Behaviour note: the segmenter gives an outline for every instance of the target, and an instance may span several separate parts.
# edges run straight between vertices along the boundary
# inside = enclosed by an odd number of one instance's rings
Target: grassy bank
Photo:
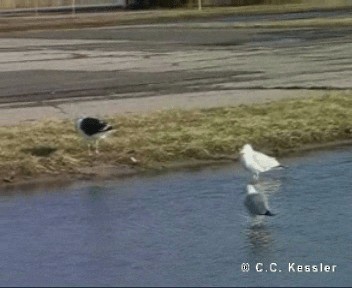
[[[302,100],[280,101],[267,104],[186,111],[177,110],[163,111],[147,115],[120,116],[108,119],[118,130],[101,144],[101,155],[88,156],[87,148],[75,132],[72,121],[49,121],[11,127],[0,127],[0,171],[4,182],[14,182],[45,175],[80,175],[83,167],[93,169],[90,173],[95,174],[93,168],[108,165],[117,169],[123,164],[132,165],[131,156],[140,161],[134,166],[149,169],[180,161],[213,160],[229,157],[235,158],[241,146],[246,143],[252,143],[255,148],[278,155],[300,148],[307,144],[324,143],[341,140],[352,139],[352,93],[330,95]]]
[[[221,7],[205,8],[201,11],[194,9],[168,9],[156,10],[134,11],[122,11],[107,13],[87,13],[71,15],[43,15],[35,16],[30,14],[26,15],[13,17],[5,17],[0,20],[0,32],[23,31],[31,30],[66,29],[90,27],[98,27],[120,25],[161,23],[176,22],[180,20],[213,18],[230,15],[242,15],[276,13],[288,13],[303,12],[321,10],[335,10],[347,8],[352,6],[341,3],[312,3],[293,4],[271,5],[255,5],[236,7]],[[292,25],[296,27],[308,26],[317,27],[333,25],[347,26],[352,25],[348,18],[344,19],[336,18],[323,18],[325,19],[301,20],[302,19],[287,21],[275,21],[272,23],[240,23],[239,27],[246,27],[250,28],[263,26],[266,27],[285,28]]]

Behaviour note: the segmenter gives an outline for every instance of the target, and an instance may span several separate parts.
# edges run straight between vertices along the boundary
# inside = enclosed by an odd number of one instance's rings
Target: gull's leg
[[[89,141],[87,145],[88,145],[88,155],[91,156],[92,155],[91,148],[91,144]]]
[[[259,173],[255,173],[254,175],[253,173],[253,179],[254,183],[257,183],[259,180]]]
[[[98,147],[99,143],[99,139],[98,139],[96,140],[95,141],[95,153],[98,154],[99,154],[99,151]]]

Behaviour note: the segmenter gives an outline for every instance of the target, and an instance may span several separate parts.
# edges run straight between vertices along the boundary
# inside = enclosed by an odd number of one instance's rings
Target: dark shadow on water
[[[35,179],[26,181],[22,183],[10,184],[2,187],[0,197],[8,197],[21,195],[30,196],[42,194],[54,193],[58,191],[68,193],[70,192],[70,187],[74,185],[75,181],[66,177],[62,178],[58,177],[59,178],[51,177],[53,178],[43,179],[43,181],[36,181]]]

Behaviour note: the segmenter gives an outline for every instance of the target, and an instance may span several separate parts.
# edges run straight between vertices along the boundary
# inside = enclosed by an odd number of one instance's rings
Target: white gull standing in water
[[[104,138],[106,137],[108,133],[112,131],[112,126],[101,120],[96,118],[90,117],[83,117],[76,120],[76,128],[79,133],[84,139],[88,141],[88,150],[90,155],[91,153],[90,148],[91,142],[94,142],[95,148],[95,153],[98,154],[99,152],[98,148],[98,144],[99,140]]]
[[[270,170],[274,168],[285,168],[273,157],[271,157],[260,152],[253,150],[252,146],[249,144],[245,144],[247,145],[244,145],[239,154],[240,154],[240,160],[246,170],[250,171],[252,174],[254,179],[257,180],[259,179],[259,173],[265,172]]]
[[[269,209],[266,196],[262,193],[257,191],[253,185],[247,185],[247,194],[244,203],[248,210],[250,214],[255,215],[275,216],[274,215],[276,214],[271,213]]]

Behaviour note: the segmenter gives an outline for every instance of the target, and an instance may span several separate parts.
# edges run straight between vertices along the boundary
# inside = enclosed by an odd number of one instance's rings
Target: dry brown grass
[[[107,139],[101,143],[101,152],[99,156],[89,156],[87,147],[78,136],[71,121],[47,121],[34,124],[0,128],[0,170],[5,180],[15,176],[19,178],[27,176],[35,176],[43,174],[56,175],[79,172],[79,168],[105,164],[111,165],[130,164],[132,155],[139,161],[138,165],[145,168],[158,166],[175,161],[204,160],[212,160],[227,156],[235,157],[240,148],[246,143],[251,143],[257,148],[277,154],[309,144],[351,139],[352,117],[352,93],[345,93],[301,100],[281,101],[267,104],[186,111],[176,110],[163,111],[143,116],[118,116],[107,120],[118,129]]]

